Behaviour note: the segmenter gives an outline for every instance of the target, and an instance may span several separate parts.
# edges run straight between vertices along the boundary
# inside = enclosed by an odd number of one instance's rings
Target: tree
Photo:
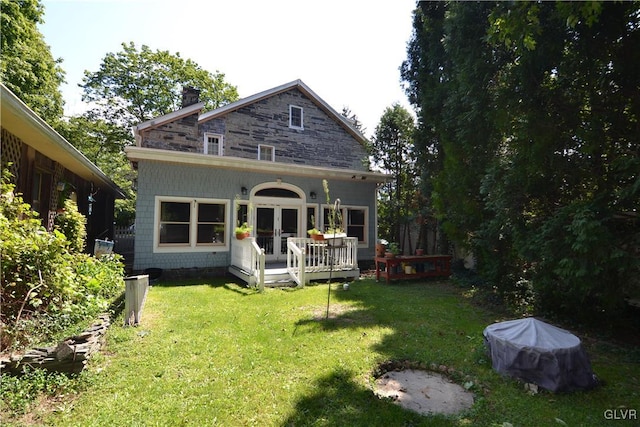
[[[130,129],[134,125],[171,112],[181,108],[183,86],[196,87],[200,92],[200,100],[205,102],[205,109],[217,108],[238,98],[237,89],[224,81],[224,74],[218,73],[212,74],[191,61],[182,59],[178,53],[172,54],[167,51],[154,51],[143,45],[140,50],[132,43],[122,45],[122,52],[106,54],[97,72],[85,71],[82,87],[84,91],[83,100],[91,103],[93,108],[82,116],[72,118],[64,126],[63,133],[123,189],[130,198],[116,201],[116,222],[121,225],[132,224],[135,213],[135,174],[124,155],[124,147],[134,142]]]
[[[504,227],[502,232],[488,222],[482,231],[484,248],[493,248],[504,233],[512,237],[511,253],[527,273],[520,276],[532,285],[541,308],[593,319],[623,313],[624,299],[638,270],[639,260],[635,252],[640,244],[640,237],[637,214],[640,202],[638,119],[640,115],[640,74],[630,64],[640,64],[640,55],[635,47],[640,41],[640,5],[636,2],[624,3],[589,2],[585,3],[543,3],[497,4],[490,20],[489,39],[494,49],[502,50],[510,62],[495,79],[499,87],[496,100],[504,120],[499,123],[503,154],[487,175],[485,190],[486,205]]]
[[[410,101],[417,107],[420,126],[417,141],[418,158],[423,172],[427,174],[423,190],[431,201],[447,235],[461,246],[469,246],[474,231],[483,220],[483,213],[479,187],[487,162],[495,153],[491,116],[491,92],[492,78],[495,72],[495,63],[485,41],[486,27],[485,22],[492,7],[490,3],[469,3],[420,2],[414,17],[414,34],[408,49],[408,58],[401,67],[403,79],[408,83],[407,90]]]
[[[408,223],[415,213],[412,208],[416,195],[413,183],[416,177],[415,162],[413,151],[414,120],[410,113],[403,107],[396,103],[386,108],[375,131],[370,150],[375,167],[393,173],[394,180],[385,184],[381,192],[381,198],[379,206],[379,224],[381,237],[389,240],[393,240],[400,243],[404,242],[404,236],[408,234]]]
[[[203,69],[191,60],[181,58],[179,53],[172,54],[167,51],[153,51],[144,44],[138,52],[134,43],[122,43],[122,51],[115,53],[108,53],[104,58],[97,72],[85,71],[82,87],[84,91],[83,100],[94,105],[94,115],[108,122],[129,128],[135,124],[175,111],[181,107],[182,90],[186,85],[200,89],[200,100],[205,102],[205,109],[214,109],[238,99],[237,89],[224,81],[224,74],[217,72],[213,74]]]
[[[136,178],[136,173],[124,154],[124,148],[130,139],[131,132],[129,130],[94,116],[93,112],[89,111],[83,115],[72,117],[60,123],[57,130],[91,161],[95,164],[123,190],[128,199],[122,200],[118,199],[115,203],[115,218],[117,225],[126,226],[133,224],[135,217],[135,202],[136,194],[134,188],[134,182]]]
[[[517,301],[528,310],[551,310],[558,314],[613,314],[619,312],[640,263],[635,252],[640,244],[638,211],[640,200],[639,120],[640,110],[640,54],[635,47],[640,41],[640,7],[638,2],[615,3],[601,2],[494,2],[420,2],[414,14],[414,32],[402,70],[410,100],[418,111],[417,153],[419,165],[430,165],[434,171],[426,174],[424,188],[431,191],[435,212],[443,222],[448,236],[459,244],[468,245],[479,259],[480,271],[487,283],[508,303]]]
[[[54,60],[49,47],[45,44],[43,36],[36,26],[43,21],[44,9],[39,0],[1,0],[1,19],[2,37],[0,37],[0,80],[47,123],[54,125],[63,116],[63,100],[59,87],[64,81],[64,72],[60,66],[61,60]]]

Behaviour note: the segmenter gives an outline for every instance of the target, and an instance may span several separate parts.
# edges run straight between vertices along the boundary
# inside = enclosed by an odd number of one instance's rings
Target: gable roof
[[[199,102],[169,113],[152,119],[137,125],[132,128],[134,136],[136,141],[136,145],[140,146],[139,135],[139,131],[140,131],[157,127],[169,122],[188,116],[200,111],[204,106],[206,102]]]
[[[340,114],[314,92],[303,82],[299,79],[293,81],[264,91],[245,98],[208,112],[201,115],[198,120],[199,123],[215,118],[244,107],[295,88],[299,90],[305,95],[319,108],[331,117],[351,135],[361,143],[365,143],[367,140],[349,120]]]
[[[76,148],[64,138],[24,103],[10,90],[4,84],[0,83],[1,114],[0,123],[2,127],[15,136],[47,157],[59,163],[75,174],[88,181],[93,181],[101,184],[106,188],[110,189],[117,198],[126,198],[122,190],[94,164],[89,160]]]

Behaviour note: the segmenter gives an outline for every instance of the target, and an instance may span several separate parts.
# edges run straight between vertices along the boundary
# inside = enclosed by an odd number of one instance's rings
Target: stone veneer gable
[[[204,133],[223,134],[224,156],[257,159],[259,144],[273,146],[275,150],[275,162],[282,163],[308,165],[341,169],[366,170],[363,161],[367,156],[364,146],[350,134],[332,117],[320,108],[308,97],[296,88],[255,102],[221,116],[197,124],[197,114],[189,116],[144,132],[142,138],[142,147],[191,152],[203,152]],[[289,105],[295,105],[303,108],[303,130],[289,128]]]
[[[175,151],[192,152],[203,152],[203,140],[198,137],[198,117],[199,113],[196,112],[192,114],[148,130],[141,131],[142,141],[141,146],[145,148],[155,148]]]

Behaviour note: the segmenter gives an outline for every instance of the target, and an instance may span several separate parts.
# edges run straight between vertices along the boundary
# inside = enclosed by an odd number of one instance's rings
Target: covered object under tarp
[[[592,370],[588,356],[582,346],[579,338],[567,331],[533,318],[527,318],[496,323],[486,327],[483,333],[488,346],[493,368],[498,372],[527,381],[553,392],[562,392],[587,389],[597,386],[597,380]]]

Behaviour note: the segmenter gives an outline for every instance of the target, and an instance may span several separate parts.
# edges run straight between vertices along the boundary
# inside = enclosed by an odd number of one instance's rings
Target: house
[[[92,251],[94,247],[93,243],[95,239],[113,238],[114,203],[116,198],[125,198],[123,191],[95,165],[43,120],[4,85],[0,83],[1,112],[0,116],[1,138],[0,157],[3,171],[9,168],[17,193],[22,193],[24,201],[30,204],[32,209],[38,212],[44,225],[48,230],[52,230],[55,216],[66,198],[75,199],[79,210],[87,219],[87,251]]]
[[[290,274],[301,267],[308,274],[302,282],[326,276],[327,267],[335,277],[352,277],[359,274],[357,261],[373,260],[377,234],[376,211],[376,193],[378,185],[388,177],[383,174],[369,171],[364,138],[348,119],[339,114],[299,79],[240,100],[209,112],[202,112],[204,103],[198,101],[198,91],[188,88],[184,89],[182,109],[134,126],[135,145],[125,150],[138,171],[134,271],[156,268],[167,270],[189,269],[228,270],[251,283],[261,284],[260,257],[267,266],[286,265]],[[341,254],[329,254],[325,243],[313,245],[307,235],[309,228],[327,229],[329,208],[323,188],[325,178],[329,185],[331,204],[338,197],[347,237]],[[245,221],[252,227],[251,238],[240,241],[234,235],[235,227]]]

